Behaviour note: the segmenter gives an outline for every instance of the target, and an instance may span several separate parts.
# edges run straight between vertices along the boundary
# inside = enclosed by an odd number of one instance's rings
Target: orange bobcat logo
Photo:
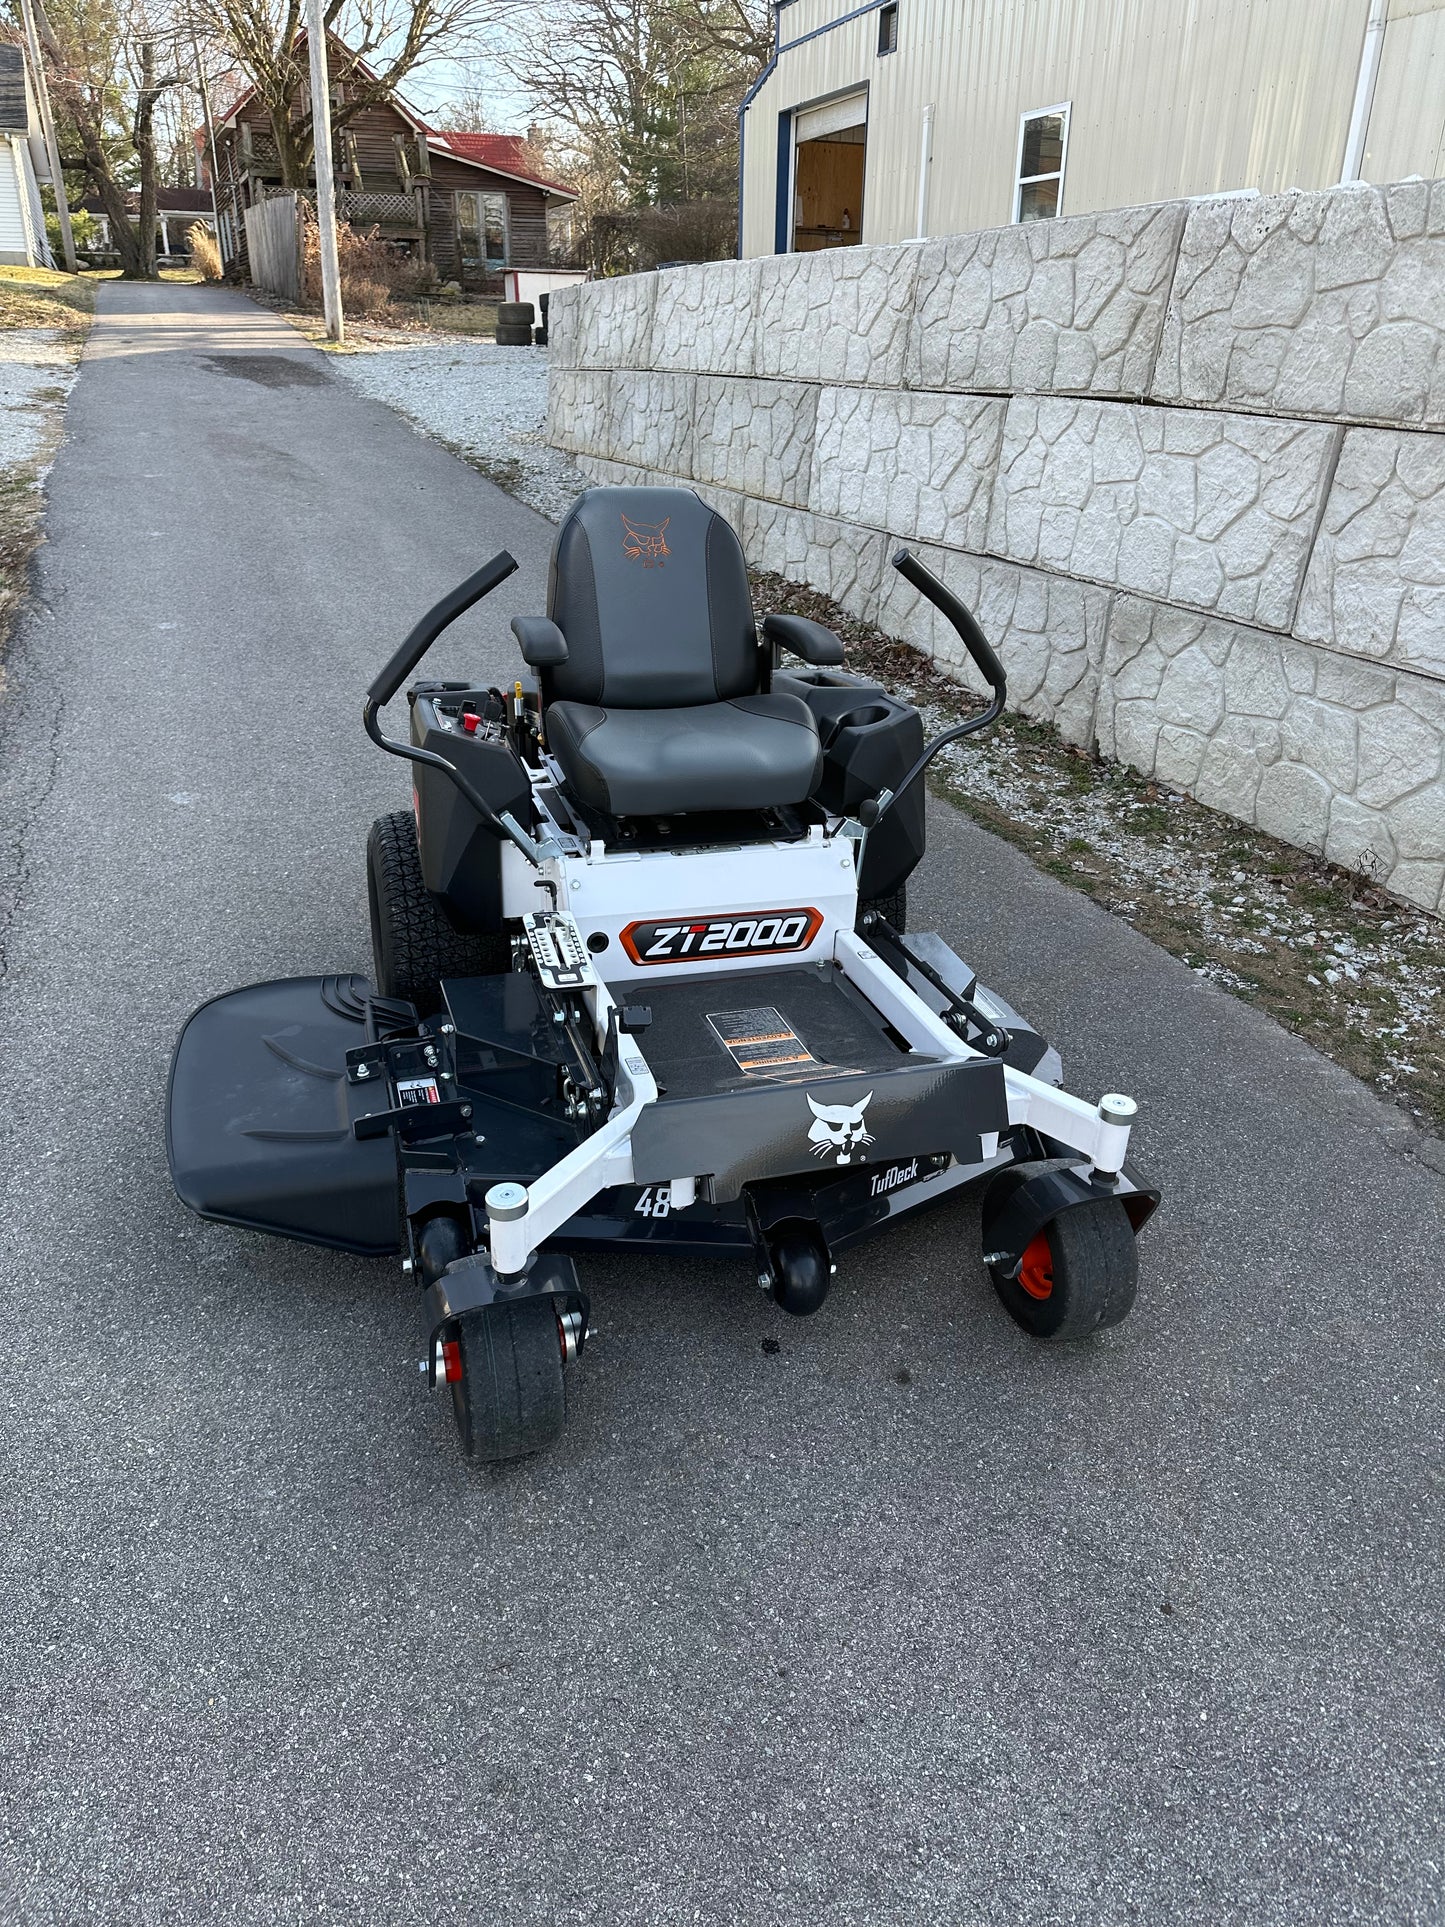
[[[658,525],[633,523],[623,514],[621,518],[623,525],[623,550],[628,559],[641,560],[645,568],[662,567],[671,552],[665,540],[665,531],[670,521],[670,516]]]

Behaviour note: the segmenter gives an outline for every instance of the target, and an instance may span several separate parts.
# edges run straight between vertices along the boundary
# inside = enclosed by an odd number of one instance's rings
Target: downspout
[[[919,166],[919,177],[915,229],[915,238],[921,240],[927,237],[928,202],[932,157],[932,141],[935,106],[930,102],[923,111]]]
[[[1340,184],[1349,184],[1360,179],[1387,24],[1388,0],[1371,0],[1357,77],[1351,118],[1340,176]]]

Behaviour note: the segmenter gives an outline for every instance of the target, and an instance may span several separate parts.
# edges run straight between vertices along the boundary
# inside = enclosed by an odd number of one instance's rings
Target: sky
[[[485,97],[496,131],[524,133],[529,115],[527,99],[497,64],[481,59],[462,61],[437,59],[416,70],[402,83],[402,92],[417,107],[430,115],[458,94],[471,90]]]

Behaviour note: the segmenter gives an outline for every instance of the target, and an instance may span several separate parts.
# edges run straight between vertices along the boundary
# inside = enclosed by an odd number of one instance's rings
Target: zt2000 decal
[[[807,949],[823,923],[822,913],[812,907],[751,912],[729,917],[633,922],[621,932],[621,941],[629,957],[638,965],[660,965],[792,952]]]

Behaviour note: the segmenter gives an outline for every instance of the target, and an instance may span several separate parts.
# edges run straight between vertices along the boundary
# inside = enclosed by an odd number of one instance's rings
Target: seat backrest
[[[741,545],[730,525],[688,488],[596,487],[585,490],[567,511],[553,545],[547,611],[567,639],[568,662],[544,674],[544,698],[647,708],[696,705],[757,692],[761,665],[749,584]]]

